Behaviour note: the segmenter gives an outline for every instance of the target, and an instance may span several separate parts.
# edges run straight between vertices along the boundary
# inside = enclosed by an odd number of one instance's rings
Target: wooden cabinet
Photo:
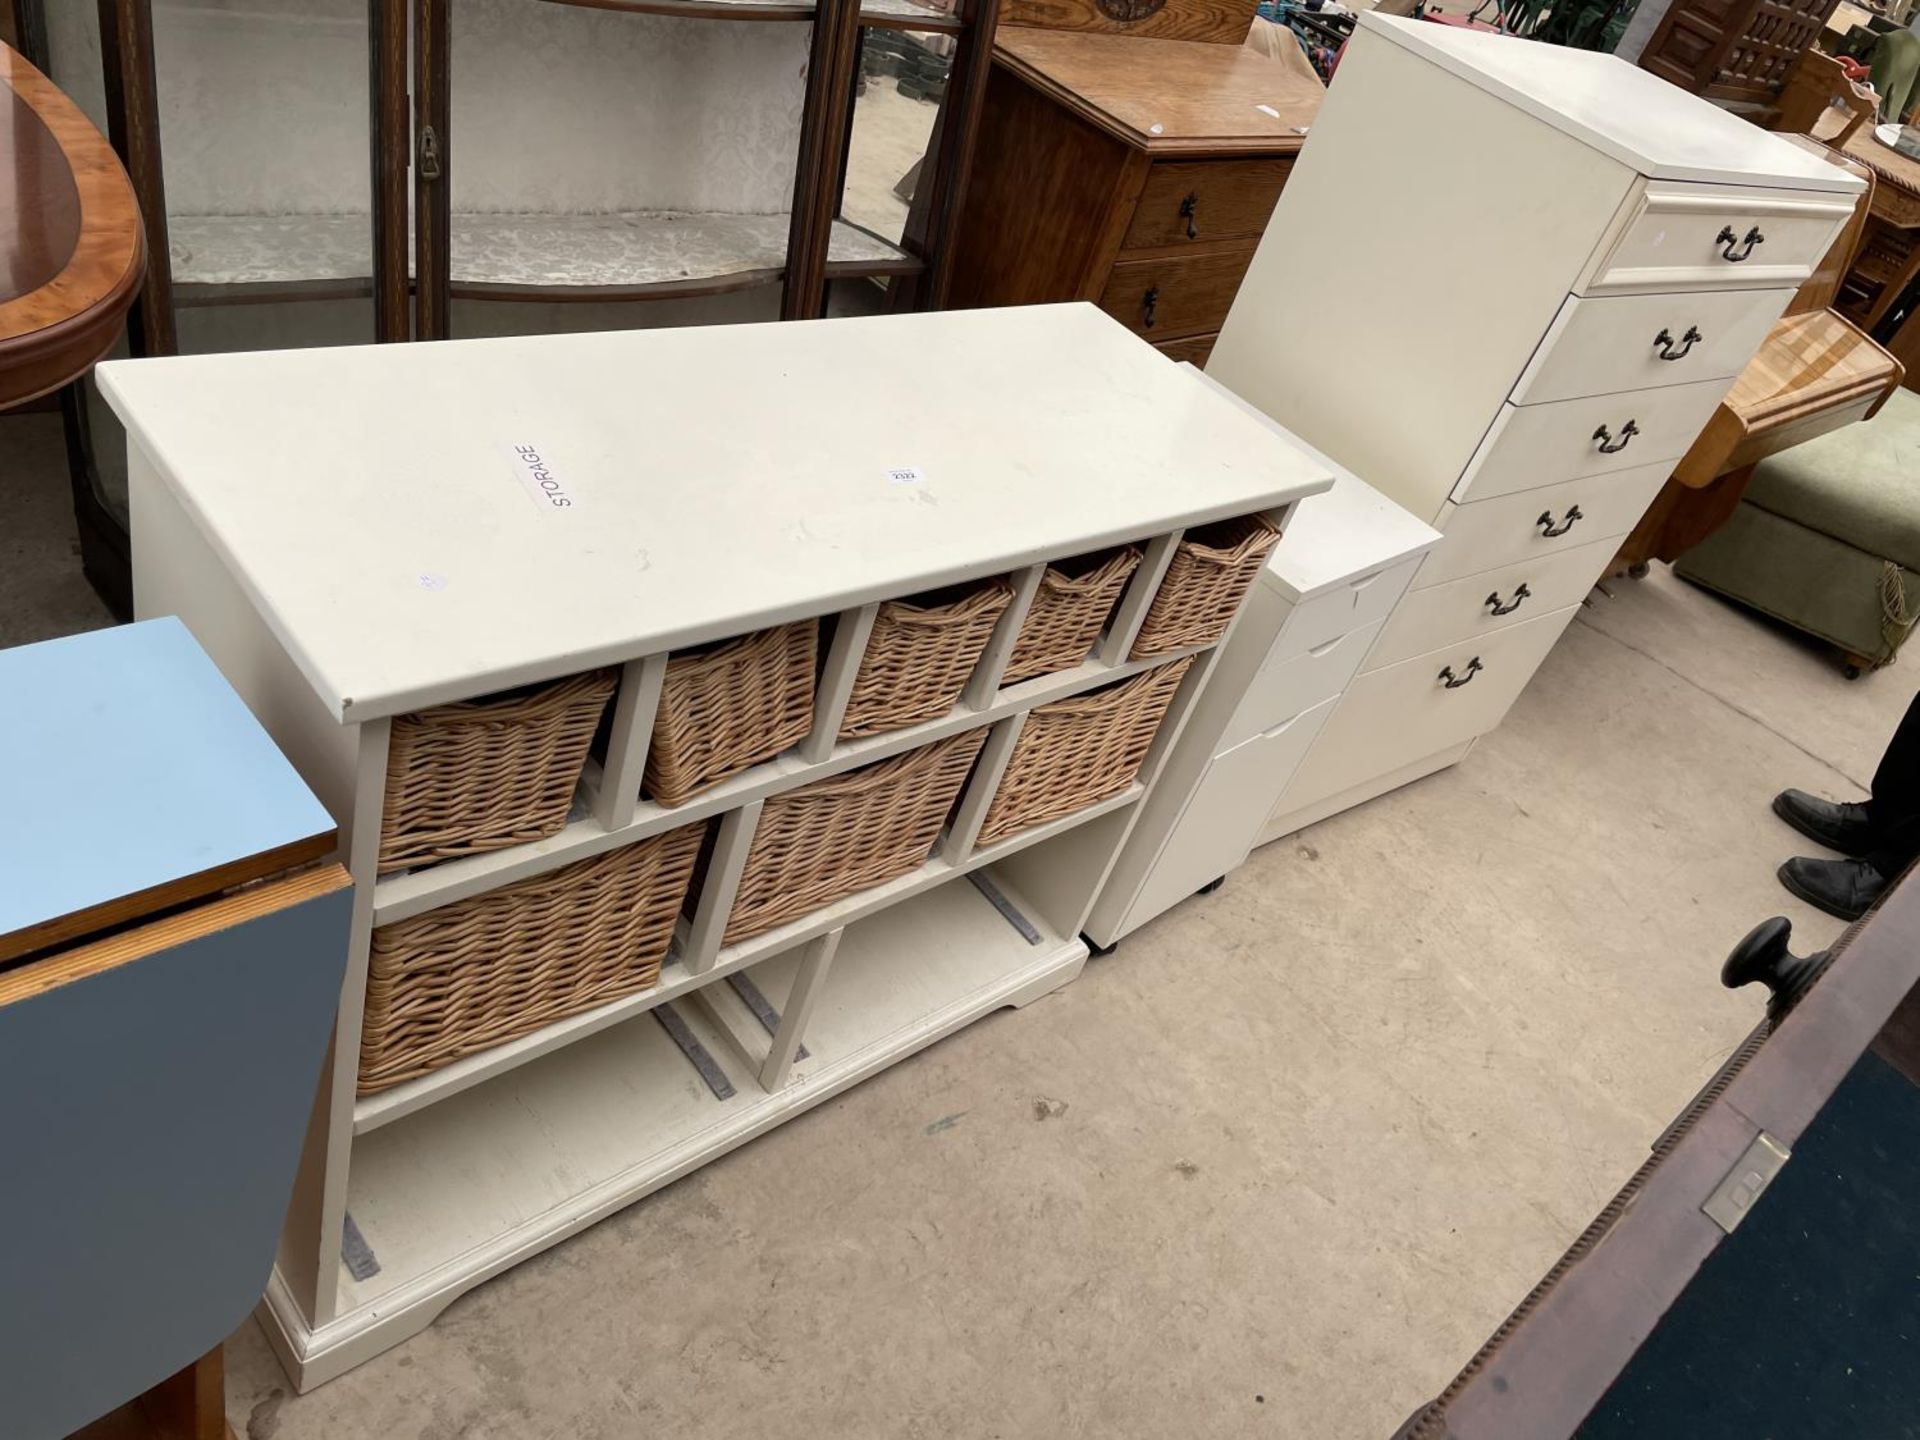
[[[1186,530],[1255,513],[1285,525],[1295,501],[1331,484],[1328,470],[1088,305],[191,358],[103,366],[101,385],[129,426],[138,606],[183,617],[341,821],[358,890],[340,1018],[264,1326],[302,1389],[415,1334],[472,1286],[988,1012],[1035,998],[1079,973],[1086,910],[1217,663],[1214,640],[1134,658]],[[605,864],[692,828],[704,832],[678,937],[666,948],[677,894],[641,982],[570,991],[552,1010],[490,1012],[427,1067],[368,1088],[362,1057],[391,1002],[397,947],[456,932],[485,937],[456,966],[468,978],[508,947],[488,916],[515,907],[518,932],[577,934],[584,907],[605,919],[628,909]],[[592,670],[604,733],[597,756],[562,773],[556,830],[446,836],[400,871],[379,864],[391,766],[421,755],[422,711],[485,697]],[[647,758],[673,726],[687,649],[789,625],[818,628],[825,664],[802,652],[809,733],[671,806],[653,796]],[[959,584],[999,596],[991,631],[952,666],[962,695],[910,724],[840,739],[866,660],[885,656],[892,601]],[[1140,555],[1079,662],[1001,683],[1050,565],[1131,544]],[[1165,686],[1141,747],[1083,779],[1045,783],[1065,730],[1156,674]],[[773,852],[846,864],[783,887],[798,909],[746,934],[732,923],[758,877],[757,837]],[[914,811],[859,811],[836,828],[823,807],[922,783]],[[948,789],[912,779],[914,757],[938,752]],[[1058,805],[1011,827],[1001,802]],[[579,941],[561,948],[560,982],[573,988]],[[536,444],[546,469],[534,484],[518,458]],[[911,846],[888,816],[931,827]]]
[[[952,304],[965,307],[1089,299],[1174,358],[1204,364],[1323,96],[1318,80],[1238,44],[1008,27],[1000,31],[955,248]]]
[[[1817,40],[1839,0],[1669,0],[1639,56],[1639,64],[1673,84],[1734,109],[1765,110],[1778,99],[1798,58]]]
[[[1850,216],[1860,182],[1821,159],[1611,56],[1365,15],[1217,343],[1207,373],[1442,532],[1285,790],[1262,834],[1273,838],[1457,760],[1502,718],[1792,296]],[[1406,261],[1409,238],[1445,249],[1445,271]]]

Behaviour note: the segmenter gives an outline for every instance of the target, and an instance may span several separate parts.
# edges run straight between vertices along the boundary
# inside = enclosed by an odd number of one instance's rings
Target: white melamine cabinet
[[[992,1010],[1032,1000],[1080,972],[1086,915],[1219,664],[1219,643],[1136,659],[1130,652],[1186,529],[1260,513],[1278,521],[1332,481],[1329,468],[1088,304],[844,320],[127,361],[101,367],[101,387],[128,425],[137,609],[181,616],[336,818],[355,885],[352,943],[331,1052],[262,1319],[298,1387],[316,1384],[416,1333],[469,1288]],[[451,906],[508,904],[518,881],[558,889],[551,914],[577,904],[555,875],[693,825],[709,826],[677,932],[654,982],[479,1041],[421,1074],[363,1085],[371,954]],[[553,834],[396,870],[379,863],[389,763],[422,710],[592,672],[613,674],[597,748]],[[725,938],[757,827],[790,791],[976,731],[985,739],[922,863],[769,929]],[[670,653],[813,619],[822,623],[811,735],[669,808],[641,790]],[[988,842],[976,838],[1039,709],[1177,662],[1186,664],[1131,784]],[[904,728],[838,739],[882,602],[1004,577],[1011,595],[952,708]],[[1141,554],[1083,660],[1008,686],[1000,681],[1048,564],[1131,543]]]
[[[1850,212],[1860,183],[1841,170],[1611,55],[1365,14],[1208,362],[1209,376],[1442,532],[1259,830],[1268,840],[1456,761],[1505,713]],[[1438,246],[1444,261],[1422,263],[1420,245]]]
[[[1300,762],[1307,755],[1418,573],[1423,553],[1440,538],[1435,531],[1262,416],[1273,433],[1336,474],[1332,490],[1302,501],[1222,650],[1208,689],[1197,702],[1082,929],[1091,942],[1106,948],[1188,896],[1225,876],[1243,862]]]

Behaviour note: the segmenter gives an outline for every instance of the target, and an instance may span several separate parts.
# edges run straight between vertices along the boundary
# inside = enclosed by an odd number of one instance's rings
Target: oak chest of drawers
[[[1365,15],[1213,351],[1207,373],[1441,532],[1273,811],[1268,839],[1456,761],[1507,713],[1630,531],[1850,214],[1858,182],[1838,168],[1608,55]]]
[[[950,303],[957,307],[1090,300],[1175,359],[1204,363],[1324,94],[1317,79],[1238,44],[1084,33],[1012,26],[1000,30],[960,226]]]

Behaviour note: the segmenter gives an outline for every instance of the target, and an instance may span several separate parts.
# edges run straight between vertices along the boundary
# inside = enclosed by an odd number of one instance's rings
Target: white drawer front
[[[1416,590],[1523,561],[1530,561],[1629,532],[1672,471],[1670,461],[1458,505],[1448,503],[1435,523],[1445,537],[1428,556],[1415,581]]]
[[[1279,663],[1319,648],[1340,635],[1387,617],[1419,567],[1421,557],[1415,556],[1387,568],[1362,577],[1299,603],[1289,614],[1268,660]]]
[[[1749,362],[1792,297],[1792,289],[1568,297],[1510,397],[1519,404],[1532,404],[1736,376]]]
[[[1638,198],[1636,211],[1623,232],[1597,255],[1589,277],[1578,289],[1585,294],[1694,288],[1795,288],[1810,275],[1852,211],[1851,196],[1649,180]]]
[[[1303,653],[1288,655],[1278,645],[1254,677],[1215,749],[1220,754],[1305,710],[1337,696],[1360,667],[1385,622],[1380,620],[1334,637]]]
[[[1336,703],[1330,699],[1213,759],[1172,831],[1127,915],[1124,925],[1129,929],[1162,912],[1238,866],[1251,850],[1255,837]]]
[[[1370,672],[1454,643],[1464,643],[1581,602],[1616,554],[1619,538],[1611,537],[1572,549],[1558,551],[1421,590],[1416,603],[1404,604],[1386,625],[1364,663]]]
[[[1289,808],[1300,808],[1495,728],[1580,607],[1575,604],[1468,642],[1433,651],[1358,677],[1337,704],[1334,715],[1284,796]]]
[[[1721,377],[1690,384],[1521,406],[1506,403],[1451,494],[1456,502],[1496,497],[1576,477],[1607,473],[1684,456],[1733,383]]]
[[[1459,505],[1445,504],[1433,526],[1445,533],[1413,580],[1413,589],[1424,589],[1519,561],[1531,561],[1631,531],[1673,470],[1668,460],[1580,480],[1561,480],[1559,484]]]

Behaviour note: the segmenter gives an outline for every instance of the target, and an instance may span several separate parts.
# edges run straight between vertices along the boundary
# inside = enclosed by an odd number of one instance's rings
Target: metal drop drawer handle
[[[1155,286],[1150,288],[1143,294],[1142,305],[1142,320],[1143,328],[1154,328],[1156,307],[1160,294],[1159,287]]]
[[[1758,244],[1764,243],[1765,237],[1757,226],[1752,227],[1738,242],[1744,247],[1738,254],[1734,253],[1736,238],[1734,230],[1730,226],[1723,228],[1714,242],[1723,247],[1721,251],[1722,259],[1738,264],[1748,258]]]
[[[1660,347],[1659,358],[1665,361],[1676,361],[1686,356],[1696,343],[1704,338],[1695,325],[1690,325],[1684,333],[1677,349],[1670,330],[1664,328],[1654,337],[1653,345]]]
[[[1511,600],[1503,604],[1497,590],[1488,596],[1483,604],[1489,607],[1493,616],[1504,616],[1517,610],[1532,594],[1527,584],[1523,582],[1515,589]]]
[[[1190,192],[1181,202],[1178,213],[1179,217],[1186,220],[1186,237],[1190,240],[1198,239],[1195,221],[1198,195]]]
[[[1622,428],[1620,435],[1617,440],[1613,438],[1604,423],[1597,428],[1591,438],[1596,443],[1598,452],[1602,454],[1614,454],[1624,450],[1634,436],[1640,433],[1635,420],[1629,419]]]
[[[1556,538],[1567,534],[1579,520],[1585,518],[1577,504],[1568,508],[1563,521],[1556,526],[1551,510],[1545,511],[1536,519],[1535,524],[1541,528],[1544,538]]]
[[[1476,655],[1468,663],[1461,674],[1457,676],[1451,666],[1442,669],[1437,678],[1449,689],[1460,688],[1470,683],[1478,672],[1484,668],[1481,659]]]

